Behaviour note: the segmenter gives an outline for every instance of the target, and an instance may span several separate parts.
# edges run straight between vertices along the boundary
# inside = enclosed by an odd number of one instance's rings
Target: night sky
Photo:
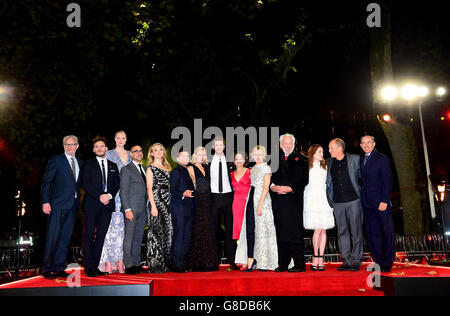
[[[45,218],[39,206],[40,183],[48,157],[62,152],[62,136],[74,134],[80,137],[79,158],[88,159],[93,157],[91,139],[97,135],[108,136],[110,149],[114,147],[114,132],[124,129],[128,134],[128,144],[141,144],[146,149],[152,142],[160,142],[169,147],[175,143],[169,136],[175,126],[192,126],[194,118],[203,118],[203,126],[279,126],[282,132],[293,132],[299,140],[299,150],[306,150],[311,143],[319,143],[326,147],[330,138],[341,137],[348,143],[348,152],[361,154],[357,141],[364,133],[376,135],[378,149],[391,157],[389,145],[376,119],[377,111],[373,109],[370,73],[370,29],[366,25],[368,1],[320,1],[319,5],[309,1],[261,1],[262,7],[255,6],[256,1],[214,1],[170,1],[175,9],[152,12],[147,18],[162,22],[146,35],[146,41],[139,48],[131,44],[131,38],[136,35],[138,15],[132,13],[138,11],[139,3],[134,0],[135,10],[123,1],[78,1],[81,7],[82,27],[70,29],[65,24],[67,15],[65,2],[55,5],[52,1],[8,0],[0,3],[0,84],[13,86],[13,99],[0,104],[0,162],[2,217],[0,232],[11,230],[15,223],[12,197],[18,188],[22,189],[29,205],[29,213],[25,221],[25,229],[39,233],[45,230]],[[440,84],[449,87],[450,63],[450,22],[440,2],[429,1],[404,4],[396,1],[391,9],[392,62],[395,79],[417,77],[434,85]],[[425,123],[433,173],[448,179],[450,117],[440,120],[450,111],[449,98],[440,102],[430,102],[425,109]],[[271,66],[262,62],[261,52],[274,59],[282,55],[282,45],[298,24],[302,15],[305,32],[295,37],[297,41],[310,37],[291,61],[292,68],[284,79]],[[414,129],[421,145],[417,113],[409,108],[414,119]],[[171,25],[164,28],[165,17]],[[261,104],[256,102],[264,94]],[[162,1],[140,1],[158,3]]]

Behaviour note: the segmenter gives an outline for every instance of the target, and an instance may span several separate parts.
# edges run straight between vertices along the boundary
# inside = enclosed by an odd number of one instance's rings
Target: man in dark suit
[[[170,185],[171,201],[169,210],[171,214],[173,227],[173,239],[171,249],[171,259],[172,271],[182,273],[186,271],[185,264],[185,260],[189,249],[192,227],[192,221],[194,206],[194,185],[186,168],[189,162],[189,153],[182,150],[177,158],[178,166],[171,172],[170,179]]]
[[[222,136],[217,136],[213,141],[213,149],[215,153],[208,168],[209,168],[211,191],[211,207],[213,222],[216,228],[216,239],[218,243],[221,241],[220,234],[222,228],[221,215],[223,214],[225,233],[225,253],[228,262],[233,270],[238,270],[239,268],[235,265],[236,242],[233,238],[233,212],[232,207],[234,196],[231,181],[230,169],[224,152],[225,148],[225,141]],[[218,246],[218,253],[221,253],[219,245]]]
[[[115,209],[115,202],[114,198],[119,190],[120,186],[120,178],[117,165],[106,158],[107,147],[105,138],[97,137],[93,141],[93,151],[97,157],[86,162],[82,175],[82,186],[86,192],[83,205],[84,215],[84,232],[83,257],[85,268],[85,275],[92,277],[105,274],[98,269],[100,259],[105,237],[108,230],[111,218],[111,214]]]
[[[46,247],[44,253],[42,270],[44,278],[67,277],[65,270],[66,258],[75,222],[76,214],[79,206],[80,196],[80,173],[83,166],[83,162],[74,156],[79,146],[77,136],[70,135],[63,138],[64,154],[54,156],[49,160],[45,174],[42,182],[41,195],[41,199],[42,209],[45,214],[49,215],[47,227]]]
[[[293,151],[295,147],[295,139],[293,135],[289,134],[285,134],[280,137],[280,161],[278,170],[272,174],[270,195],[271,194],[273,213],[277,236],[278,256],[278,267],[274,272],[302,272],[306,271],[304,255],[304,239],[303,216],[303,197],[304,189],[308,182],[308,167],[303,159]],[[287,269],[292,258],[294,261],[294,267]]]
[[[145,226],[147,219],[147,207],[148,197],[145,174],[146,168],[141,164],[143,157],[143,151],[141,147],[137,145],[132,147],[130,151],[132,159],[131,163],[121,169],[120,174],[120,197],[122,205],[122,211],[125,215],[124,255],[125,272],[128,274],[137,274],[143,272],[142,267],[140,267],[141,255],[141,246],[145,230]]]
[[[362,192],[361,190],[364,218],[364,222],[366,242],[373,256],[375,261],[381,268],[381,272],[387,272],[391,270],[395,257],[395,244],[393,222],[390,198],[393,182],[390,160],[384,155],[375,149],[375,141],[374,137],[366,135],[361,138],[361,147],[365,153],[361,160]]]
[[[327,199],[334,212],[338,234],[338,242],[343,261],[343,265],[338,267],[338,271],[360,271],[364,249],[363,244],[363,218],[361,200],[361,191],[359,183],[360,177],[360,156],[345,153],[345,144],[342,139],[336,138],[329,142],[329,151],[332,157],[327,159]]]

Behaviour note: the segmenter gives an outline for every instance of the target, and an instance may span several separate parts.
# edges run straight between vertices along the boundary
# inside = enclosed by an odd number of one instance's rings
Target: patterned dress
[[[264,179],[267,174],[271,173],[270,167],[265,163],[254,166],[251,172],[251,186],[255,188],[249,192],[249,198],[253,192],[254,218],[254,258],[257,262],[257,268],[267,270],[275,270],[278,266],[278,252],[276,234],[270,194],[268,193],[262,205],[262,216],[257,216],[256,209],[262,194],[264,183]],[[245,212],[236,255],[235,263],[247,264],[247,239],[246,214]]]
[[[99,270],[105,272],[105,263],[109,262],[113,264],[113,268],[112,266],[113,271],[122,270],[117,267],[115,267],[114,264],[123,260],[123,251],[124,229],[124,217],[121,211],[121,204],[120,197],[118,192],[115,198],[115,210],[112,214],[110,225],[107,233],[105,239],[99,266]],[[124,164],[116,150],[110,150],[106,152],[107,159],[117,164],[120,173],[121,168],[129,164],[132,160],[130,153],[128,151],[128,159]]]
[[[171,216],[169,212],[170,196],[169,184],[170,176],[169,172],[150,165],[149,167],[153,174],[153,195],[158,212],[158,216],[155,217],[151,215],[151,208],[149,205],[148,214],[148,222],[147,255],[147,259],[149,268],[149,272],[154,273],[168,272],[170,263],[170,253],[173,231]]]

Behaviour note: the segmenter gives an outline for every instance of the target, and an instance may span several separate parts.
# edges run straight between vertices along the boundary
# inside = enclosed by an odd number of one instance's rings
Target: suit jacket
[[[83,167],[83,162],[76,157],[79,168],[79,175],[77,180],[75,180],[71,167],[64,153],[59,155],[56,155],[50,158],[43,179],[41,189],[41,204],[50,203],[53,210],[54,209],[69,209],[72,207],[75,200],[75,194],[80,198],[80,186]]]
[[[133,162],[132,162],[127,165],[123,167],[120,172],[120,197],[122,206],[121,211],[124,212],[130,208],[133,212],[145,212],[147,209],[148,196],[146,183],[144,181],[141,174]],[[144,170],[147,169],[143,166]]]
[[[353,187],[359,199],[361,200],[361,193],[360,180],[361,176],[360,163],[360,156],[352,154],[346,154],[347,158],[349,176]],[[331,170],[333,158],[329,158],[326,160],[327,166],[327,198],[330,206],[334,208],[334,203],[333,198],[334,194],[333,189],[333,184]]]
[[[303,199],[304,189],[309,181],[309,172],[307,164],[302,157],[295,153],[291,153],[286,161],[283,153],[280,149],[279,167],[277,171],[272,174],[271,181],[271,185],[280,185],[292,187],[293,192],[283,195],[278,194],[270,190],[270,194],[272,201],[272,206],[278,241],[303,243]]]
[[[170,186],[171,200],[169,210],[172,215],[179,216],[190,216],[193,214],[194,204],[194,198],[183,197],[183,193],[187,190],[195,191],[194,185],[191,178],[190,179],[189,173],[185,167],[179,165],[173,169],[170,175]]]
[[[116,164],[108,160],[107,161],[107,173],[108,171],[107,180],[107,192],[103,192],[102,181],[102,170],[96,158],[93,159],[88,161],[87,160],[84,166],[82,176],[82,186],[86,193],[83,204],[83,211],[96,211],[99,207],[103,207],[103,203],[101,203],[99,199],[102,194],[111,194],[113,198],[110,201],[106,207],[111,210],[111,212],[115,211],[115,202],[114,198],[119,190],[120,188],[120,177],[118,168]]]
[[[388,157],[374,149],[368,159],[364,167],[364,156],[361,157],[361,177],[362,189],[361,193],[363,206],[369,208],[378,208],[381,201],[382,202],[389,204],[393,183],[393,179],[390,162]]]

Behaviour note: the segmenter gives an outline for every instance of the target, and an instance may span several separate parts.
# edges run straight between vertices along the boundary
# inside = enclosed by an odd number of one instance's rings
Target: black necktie
[[[363,166],[365,166],[368,160],[369,156],[367,155],[365,155],[365,160],[364,158]]]
[[[101,160],[102,170],[102,177],[103,191],[106,192],[106,175],[104,163],[104,160]]]
[[[146,179],[145,174],[144,174],[142,169],[141,164],[138,164],[139,169],[144,182],[146,185]]]
[[[223,185],[222,181],[223,183],[222,174],[222,162],[220,158],[219,160],[219,193],[222,193],[223,191]]]

